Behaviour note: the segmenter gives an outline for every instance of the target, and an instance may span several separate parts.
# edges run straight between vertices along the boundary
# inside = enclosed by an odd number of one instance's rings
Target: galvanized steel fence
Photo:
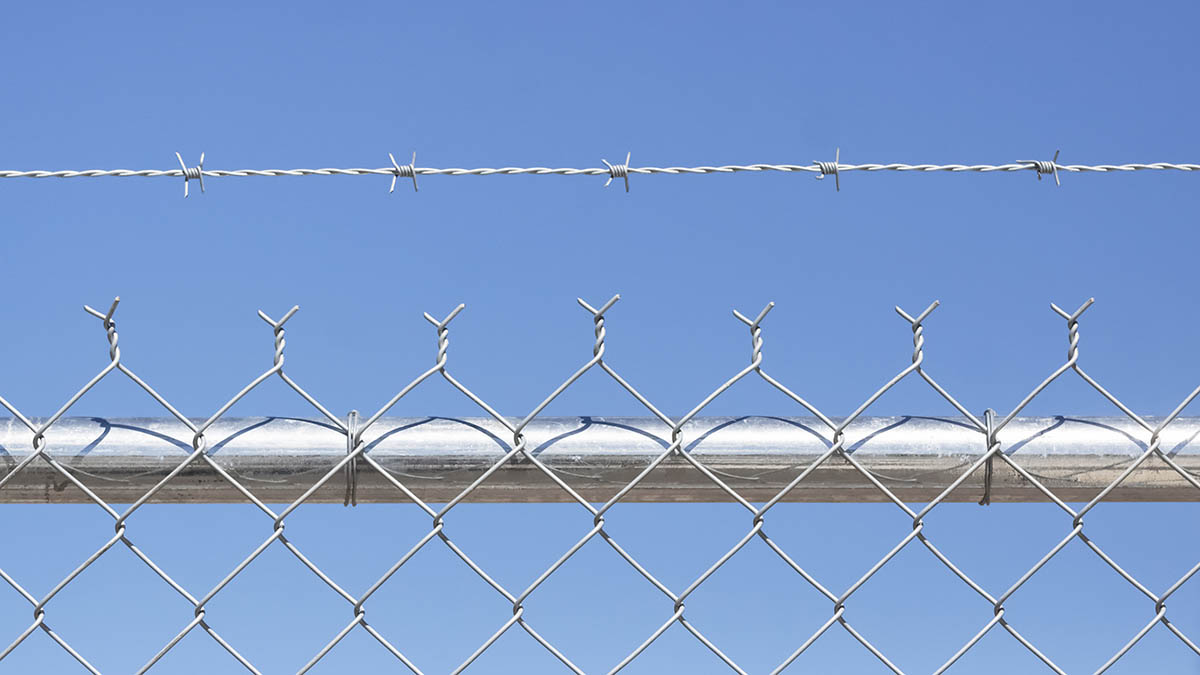
[[[605,360],[606,316],[619,297],[597,306],[579,300],[594,324],[593,355],[523,418],[507,418],[460,381],[449,370],[450,324],[463,308],[462,304],[441,319],[424,314],[436,332],[436,361],[369,416],[336,416],[285,372],[285,326],[297,307],[277,319],[259,312],[274,334],[274,362],[209,417],[198,421],[181,413],[123,361],[114,318],[118,300],[106,311],[85,308],[105,328],[110,362],[45,420],[28,417],[1,396],[0,403],[13,417],[1,440],[25,437],[28,451],[4,448],[8,467],[0,481],[0,501],[38,501],[27,489],[46,476],[75,488],[114,520],[113,536],[45,594],[35,595],[2,568],[0,576],[33,607],[33,621],[0,654],[1,661],[40,629],[90,672],[100,672],[51,625],[51,600],[113,547],[125,547],[195,608],[174,637],[148,658],[139,673],[150,669],[192,631],[201,629],[250,672],[260,672],[206,618],[206,605],[272,544],[284,547],[349,605],[348,622],[299,670],[306,673],[352,631],[360,627],[414,673],[422,669],[406,655],[403,639],[385,637],[368,620],[368,601],[426,545],[445,546],[512,606],[512,613],[453,672],[463,671],[515,625],[572,671],[582,672],[569,656],[540,634],[526,616],[526,601],[588,542],[598,537],[664,597],[664,622],[611,668],[622,670],[676,623],[735,671],[746,672],[686,616],[687,598],[751,541],[757,538],[832,605],[828,618],[773,670],[782,672],[836,624],[895,673],[902,669],[850,623],[855,593],[901,551],[917,542],[990,606],[973,637],[946,658],[938,673],[948,669],[997,626],[1056,673],[1064,671],[1008,619],[1005,603],[1071,541],[1077,539],[1145,597],[1151,618],[1095,671],[1106,671],[1159,624],[1199,656],[1200,646],[1168,619],[1167,602],[1200,568],[1200,560],[1166,589],[1150,589],[1114,561],[1085,531],[1085,515],[1106,498],[1200,500],[1200,452],[1189,446],[1200,422],[1179,416],[1200,393],[1199,386],[1163,418],[1139,416],[1088,374],[1079,361],[1079,323],[1091,300],[1071,312],[1051,307],[1067,323],[1067,358],[1008,413],[973,413],[956,400],[924,367],[925,322],[938,302],[915,314],[896,309],[912,331],[911,361],[843,418],[829,417],[763,367],[763,322],[773,303],[753,317],[733,312],[750,333],[750,362],[680,417],[667,416]],[[129,493],[129,507],[117,511],[110,486],[97,486],[56,444],[55,431],[74,428],[66,413],[97,383],[116,372],[137,384],[169,414],[189,451],[158,459],[161,477]],[[253,503],[271,525],[269,535],[215,586],[200,593],[185,588],[138,547],[127,521],[150,500],[205,501],[207,493],[172,492],[198,471],[214,477],[224,494]],[[214,435],[235,403],[276,375],[323,417],[320,423],[343,437],[345,446],[332,455],[281,453],[275,464],[319,463],[321,479],[301,486],[293,473],[291,503],[277,511],[241,478],[231,458],[214,455]],[[310,560],[284,532],[286,519],[303,503],[335,494],[348,505],[357,501],[361,489],[368,489],[371,499],[413,503],[431,519],[429,529],[417,543],[361,593],[351,593]],[[782,501],[794,499],[836,466],[841,476],[807,499],[891,501],[912,522],[889,551],[846,589],[830,589],[806,570],[803,552],[785,550],[768,535],[768,514]],[[606,513],[621,500],[663,498],[674,480],[695,498],[725,500],[746,509],[746,533],[685,588],[669,588],[606,532]],[[967,484],[971,499],[1035,499],[1053,502],[1063,513],[1063,537],[1006,589],[986,589],[951,561],[933,542],[924,518],[942,502],[964,499]],[[469,499],[564,500],[578,504],[592,524],[588,532],[520,590],[500,585],[451,538],[448,522],[456,506]],[[1053,477],[1029,468],[1041,458],[1007,451],[1000,437],[1028,422],[1018,415],[1051,383],[1066,375],[1080,378],[1110,402],[1124,418],[1120,430],[1134,450],[1106,473],[1095,467],[1090,479]],[[460,479],[452,492],[434,493],[419,485],[419,477],[398,472],[373,438],[394,406],[423,382],[439,376],[486,413],[487,422],[469,426],[493,450],[435,467],[439,471],[456,470]],[[543,411],[578,379],[591,370],[602,371],[642,405],[651,417],[633,426],[652,438],[651,425],[663,430],[654,453],[604,458],[605,448],[592,449],[594,464],[619,485],[578,487],[583,476],[541,451],[553,443],[530,440],[532,436],[571,436],[547,426]],[[924,474],[923,493],[904,490],[894,477],[866,464],[860,427],[868,427],[870,436],[887,438],[899,424],[881,424],[864,415],[881,396],[905,379],[921,379],[957,411],[956,432],[977,439],[977,448]],[[818,451],[792,453],[772,439],[756,457],[739,462],[766,462],[776,481],[758,482],[730,470],[718,452],[706,451],[715,425],[698,416],[712,402],[743,378],[759,378],[791,399],[806,418],[804,438],[818,438]],[[546,488],[497,496],[489,486],[511,474],[524,484],[534,475]],[[402,461],[432,460],[462,444],[461,427],[442,449]],[[1066,439],[1068,462],[1085,454],[1089,441]],[[914,446],[941,443],[932,431],[922,427]],[[883,453],[903,460],[906,453],[890,446]],[[859,488],[844,495],[837,491],[851,481]],[[928,500],[922,507],[909,506],[916,495]],[[1073,509],[1062,495],[1086,504]],[[786,434],[789,421],[770,433]],[[1182,441],[1168,436],[1185,428]],[[150,462],[134,453],[127,461]],[[665,472],[673,478],[652,485]],[[1150,480],[1135,476],[1157,470]]]

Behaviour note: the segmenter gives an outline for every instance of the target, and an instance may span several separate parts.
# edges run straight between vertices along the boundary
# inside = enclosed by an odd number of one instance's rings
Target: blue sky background
[[[420,316],[468,304],[453,326],[452,370],[504,414],[523,415],[591,353],[591,322],[573,300],[624,296],[609,318],[609,360],[667,414],[682,414],[748,360],[747,332],[729,313],[779,303],[765,325],[769,369],[830,414],[845,414],[909,360],[912,335],[891,309],[944,302],[927,324],[927,366],[971,410],[1007,410],[1065,358],[1066,325],[1047,308],[1098,298],[1082,324],[1082,356],[1091,373],[1140,413],[1165,414],[1200,381],[1195,280],[1200,176],[1171,172],[1062,176],[1062,188],[1024,172],[1005,175],[844,174],[841,193],[810,175],[632,176],[630,194],[595,177],[422,177],[419,195],[382,177],[206,179],[207,193],[183,200],[181,178],[0,180],[0,280],[5,292],[0,393],[29,415],[48,415],[108,359],[100,324],[79,308],[124,298],[118,317],[125,360],[187,415],[205,417],[271,362],[271,332],[254,314],[303,307],[288,326],[288,371],[334,412],[373,409],[434,359],[434,332]],[[806,163],[815,159],[860,162],[1000,163],[1034,157],[1083,164],[1200,160],[1194,3],[854,4],[564,3],[346,6],[304,2],[264,7],[211,1],[187,7],[10,5],[2,11],[2,169],[169,168],[207,152],[206,168],[379,167],[416,149],[418,166],[598,166],[632,151],[634,165]],[[1069,672],[1094,670],[1153,615],[1151,604],[1076,541],[1009,602],[1011,621]],[[529,620],[585,670],[607,670],[670,615],[671,604],[597,541],[527,601]],[[48,622],[104,672],[132,672],[191,618],[191,608],[123,549],[116,548],[48,605]],[[856,595],[846,617],[907,672],[930,672],[990,618],[990,607],[921,548],[909,548]],[[372,622],[429,673],[453,668],[507,618],[511,609],[442,546],[431,545],[367,604]],[[210,622],[265,672],[295,671],[351,618],[350,607],[276,546],[211,603]],[[755,542],[693,596],[687,616],[746,669],[773,668],[829,616],[829,604]],[[1071,528],[1069,519],[1051,505],[944,505],[928,518],[931,537],[987,588],[1000,593]],[[248,506],[150,506],[130,520],[130,538],[199,596],[270,533],[270,521]],[[410,505],[304,506],[288,522],[288,535],[353,593],[363,590],[428,529],[428,519]],[[911,528],[894,505],[782,505],[772,516],[771,533],[831,588],[844,589]],[[463,506],[452,514],[452,536],[505,585],[519,590],[591,526],[578,506]],[[612,533],[673,589],[683,588],[750,527],[739,506],[618,505],[609,519]],[[1149,587],[1161,592],[1200,558],[1195,505],[1101,505],[1087,518],[1088,533]],[[111,518],[91,506],[6,507],[0,565],[34,593],[44,593],[111,535]],[[678,626],[636,661],[629,672],[722,672],[723,665]],[[1200,659],[1159,626],[1113,672],[1200,672]],[[575,385],[547,414],[639,415],[638,403],[598,376]],[[837,627],[795,664],[798,671],[874,672],[882,666]],[[477,662],[478,672],[557,672],[557,662],[516,629]],[[1003,632],[993,632],[959,664],[962,672],[1036,671],[1040,664]],[[154,401],[116,379],[98,386],[71,414],[113,416],[159,415]],[[155,672],[234,672],[237,665],[209,638],[193,633]],[[355,630],[317,672],[372,671],[395,664],[369,636]],[[1035,400],[1030,413],[1113,414],[1112,406],[1072,379]],[[74,662],[39,632],[0,665],[0,672],[71,671]],[[800,414],[760,383],[738,387],[712,405],[711,414]],[[475,415],[472,404],[439,382],[421,389],[396,414]],[[230,414],[311,414],[299,397],[272,381]],[[910,382],[880,401],[871,414],[952,412],[930,392]],[[1194,581],[1171,598],[1170,617],[1190,636],[1200,636],[1200,589]],[[27,627],[30,606],[6,586],[0,590],[0,643]]]

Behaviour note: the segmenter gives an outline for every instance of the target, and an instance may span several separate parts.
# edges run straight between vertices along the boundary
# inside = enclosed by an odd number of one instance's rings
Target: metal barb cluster
[[[980,419],[949,394],[925,368],[925,323],[938,305],[936,301],[914,316],[897,306],[896,311],[913,331],[912,362],[885,382],[848,415],[836,421],[772,376],[763,366],[763,322],[775,304],[770,302],[753,318],[734,310],[734,317],[750,330],[750,362],[678,418],[664,414],[605,360],[606,316],[620,298],[616,295],[598,307],[581,299],[577,301],[592,319],[595,338],[591,356],[523,418],[505,417],[452,375],[448,366],[450,324],[465,306],[459,305],[443,318],[423,315],[436,331],[436,360],[364,420],[354,411],[345,419],[329,411],[285,373],[285,325],[300,309],[294,306],[277,320],[262,311],[258,315],[271,328],[274,349],[271,366],[247,384],[207,419],[197,423],[182,414],[123,362],[114,317],[119,298],[104,312],[85,306],[87,313],[101,320],[109,350],[109,362],[48,419],[37,424],[2,397],[0,402],[32,435],[33,451],[0,479],[0,491],[33,461],[44,462],[114,519],[114,535],[40,599],[1,569],[0,576],[33,606],[33,622],[0,653],[0,661],[40,629],[92,673],[100,672],[49,625],[47,603],[110,549],[123,545],[193,606],[193,615],[138,672],[149,670],[195,628],[204,631],[249,672],[259,673],[206,619],[206,605],[270,546],[283,546],[350,607],[349,620],[299,671],[308,672],[353,630],[360,627],[414,673],[421,670],[404,652],[404,643],[393,644],[368,621],[367,603],[385,583],[427,545],[437,539],[509,604],[513,611],[453,672],[461,672],[516,625],[574,673],[583,671],[533,627],[526,608],[537,589],[592,539],[599,538],[664,597],[664,621],[611,669],[615,673],[632,662],[676,623],[736,672],[746,672],[687,618],[687,598],[754,538],[761,541],[804,581],[830,602],[830,615],[773,670],[784,671],[829,630],[837,625],[893,672],[903,671],[851,623],[854,594],[907,546],[916,541],[986,602],[992,617],[935,672],[943,673],[997,625],[1055,672],[1064,672],[1011,623],[1006,602],[1071,541],[1077,538],[1153,604],[1152,619],[1096,669],[1097,674],[1108,669],[1159,623],[1199,655],[1200,647],[1168,619],[1166,601],[1200,569],[1198,563],[1165,590],[1155,594],[1128,573],[1084,532],[1084,517],[1151,456],[1166,464],[1198,490],[1200,482],[1161,448],[1160,435],[1200,393],[1198,386],[1167,416],[1154,425],[1132,411],[1095,381],[1079,364],[1079,324],[1092,299],[1070,313],[1053,304],[1051,309],[1068,323],[1068,358],[1000,419],[990,410]],[[131,379],[191,433],[191,452],[167,475],[122,512],[115,510],[56,458],[45,435],[90,389],[115,370]],[[1070,370],[1074,372],[1145,431],[1145,450],[1121,475],[1080,509],[1073,509],[1003,450],[996,436],[1043,390]],[[549,468],[529,447],[522,431],[571,385],[592,370],[601,370],[671,430],[660,454],[599,507],[581,496],[558,471]],[[1065,536],[1012,585],[998,594],[983,588],[932,543],[925,518],[970,476],[995,460],[1009,466],[1068,516]],[[748,377],[761,379],[824,424],[827,449],[773,497],[756,507],[685,447],[685,425],[736,383]],[[911,519],[912,529],[850,586],[841,590],[827,588],[803,567],[796,552],[788,553],[768,535],[767,514],[827,461],[849,465]],[[588,514],[592,528],[520,591],[502,586],[452,540],[449,523],[451,511],[502,467],[518,461],[545,476]],[[188,591],[136,546],[126,526],[130,516],[191,465],[205,465],[257,507],[272,525],[263,541],[212,588],[200,595]],[[689,465],[747,513],[746,534],[683,589],[671,589],[618,544],[606,527],[606,515],[656,468],[668,461]],[[277,513],[213,458],[205,432],[253,389],[277,375],[346,438],[346,453],[298,498]],[[502,454],[464,489],[437,510],[421,499],[407,484],[373,458],[363,435],[403,398],[428,379],[439,377],[471,401],[511,435]],[[981,455],[933,500],[915,511],[847,448],[845,431],[888,391],[907,378],[920,378],[947,401],[980,436]],[[316,492],[340,475],[346,479],[346,504],[354,504],[358,471],[373,471],[430,518],[430,530],[361,594],[351,594],[315,565],[285,533],[285,519]]]
[[[1200,171],[1200,164],[1162,162],[1088,165],[1063,165],[1058,163],[1058,150],[1052,160],[1021,160],[1005,164],[919,164],[891,163],[841,164],[839,147],[833,161],[815,161],[810,164],[764,164],[707,166],[631,167],[629,152],[623,165],[602,160],[604,167],[590,168],[511,167],[491,168],[445,168],[415,167],[415,151],[409,165],[400,165],[390,152],[391,166],[376,168],[263,169],[205,170],[203,153],[197,166],[188,168],[177,152],[181,169],[156,170],[100,169],[74,170],[0,170],[0,178],[151,177],[184,177],[186,198],[190,179],[198,180],[203,191],[203,177],[349,176],[380,175],[392,177],[389,193],[393,192],[398,178],[410,178],[417,192],[417,177],[434,175],[453,176],[525,175],[606,176],[605,188],[616,179],[622,179],[628,193],[630,174],[698,175],[749,172],[800,172],[817,174],[817,178],[834,175],[836,190],[840,192],[840,175],[845,172],[860,171],[872,172],[887,171],[929,173],[938,172],[961,173],[980,173],[1034,171],[1039,179],[1049,173],[1060,186],[1059,173],[1111,173],[1171,170],[1189,172]]]
[[[184,195],[186,199],[189,195],[189,181],[193,179],[198,180],[202,193],[205,192],[203,179],[204,175],[203,167],[204,159],[204,153],[201,154],[200,160],[196,167],[187,167],[179,152],[175,152],[177,158],[181,167],[181,171],[184,178]]]

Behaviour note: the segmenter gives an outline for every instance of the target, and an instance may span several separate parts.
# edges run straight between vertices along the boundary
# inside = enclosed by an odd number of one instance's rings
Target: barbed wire
[[[200,182],[203,191],[203,177],[355,176],[376,175],[393,177],[389,192],[394,191],[396,178],[410,178],[417,190],[416,176],[560,175],[565,176],[607,176],[606,188],[614,179],[622,179],[628,193],[630,175],[696,175],[773,172],[816,174],[817,179],[833,174],[838,192],[840,190],[840,174],[854,171],[875,172],[886,171],[928,173],[981,173],[1034,171],[1039,179],[1044,175],[1052,175],[1060,185],[1059,173],[1121,173],[1141,171],[1200,171],[1200,164],[1166,162],[1086,165],[1078,164],[1059,164],[1057,150],[1052,160],[1019,160],[1004,164],[927,164],[883,163],[841,164],[839,147],[832,162],[816,160],[809,164],[760,164],[681,167],[630,166],[630,153],[623,164],[614,164],[602,159],[604,167],[582,168],[520,167],[478,168],[439,168],[415,166],[416,153],[409,164],[401,166],[389,152],[392,166],[375,168],[255,169],[220,170],[203,168],[204,153],[196,166],[188,167],[177,152],[181,169],[0,170],[0,178],[179,177],[185,178],[184,193],[188,196],[188,182],[194,179]]]

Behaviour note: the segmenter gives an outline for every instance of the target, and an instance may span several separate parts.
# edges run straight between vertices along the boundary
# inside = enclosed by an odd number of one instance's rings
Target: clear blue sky
[[[1064,175],[1062,188],[1026,172],[1004,175],[844,174],[841,191],[809,174],[631,178],[630,194],[595,177],[423,177],[419,195],[385,177],[206,179],[207,193],[183,200],[181,179],[0,180],[0,280],[5,292],[0,393],[30,415],[48,415],[108,358],[101,330],[79,307],[124,298],[118,315],[124,359],[186,414],[203,418],[271,362],[271,332],[254,314],[303,307],[289,325],[288,371],[335,412],[373,409],[434,358],[434,333],[419,315],[468,304],[453,326],[452,369],[504,414],[523,415],[591,352],[591,323],[573,300],[624,296],[609,318],[609,359],[668,414],[684,412],[748,360],[746,330],[728,314],[779,303],[766,325],[768,366],[830,414],[844,414],[909,360],[910,332],[890,309],[944,302],[928,323],[927,365],[971,410],[1009,409],[1065,356],[1065,325],[1047,307],[1098,299],[1083,325],[1082,355],[1093,374],[1142,414],[1166,414],[1200,379],[1195,281],[1200,177],[1188,174]],[[176,151],[213,169],[386,166],[388,151],[424,166],[598,166],[632,151],[634,166],[829,161],[839,146],[843,162],[1000,163],[1061,153],[1061,163],[1200,162],[1194,3],[1070,3],[871,5],[777,3],[729,8],[711,3],[344,5],[298,2],[261,8],[209,1],[185,7],[7,6],[2,14],[0,169],[173,168]],[[1152,617],[1152,605],[1076,541],[1009,602],[1012,622],[1069,672],[1092,671]],[[597,541],[527,601],[529,620],[583,668],[605,671],[670,615],[671,604]],[[119,546],[48,605],[48,621],[105,673],[133,671],[192,617],[190,607]],[[909,548],[855,596],[846,616],[907,672],[930,672],[990,618],[990,607],[919,547]],[[272,548],[210,605],[210,622],[265,672],[294,672],[350,619],[350,608],[280,548]],[[829,605],[763,547],[749,547],[695,594],[687,616],[738,662],[755,673],[774,666],[829,616]],[[449,670],[507,618],[510,608],[441,546],[432,545],[367,604],[372,622],[429,673]],[[130,520],[130,536],[197,596],[270,533],[270,521],[248,507],[148,506]],[[1000,592],[1071,528],[1063,513],[1045,505],[946,505],[928,518],[934,539],[991,591]],[[429,527],[413,506],[301,507],[287,533],[351,592],[360,592]],[[894,505],[789,505],[774,512],[771,530],[831,588],[847,587],[911,527]],[[578,506],[464,506],[452,514],[453,537],[505,585],[520,589],[591,525]],[[738,506],[617,506],[609,519],[612,532],[672,588],[682,589],[750,526]],[[1101,505],[1088,517],[1088,532],[1150,588],[1161,592],[1200,558],[1195,505]],[[44,593],[111,534],[111,519],[95,507],[7,507],[0,565],[34,593]],[[722,672],[722,664],[677,626],[635,662],[630,672]],[[1200,672],[1200,660],[1159,626],[1113,672]],[[799,672],[875,672],[879,662],[835,627],[796,666]],[[548,414],[639,415],[638,404],[596,376],[575,386]],[[516,629],[477,662],[478,672],[557,672],[557,662]],[[962,672],[1036,671],[1040,664],[1003,632],[993,632],[959,664]],[[159,415],[153,400],[117,379],[103,384],[71,414],[113,416]],[[237,663],[197,631],[160,663],[160,672],[236,672]],[[355,630],[317,672],[375,671],[396,664],[368,635]],[[1030,413],[1115,414],[1099,396],[1071,380],[1038,397]],[[801,414],[759,383],[739,387],[712,405],[711,414]],[[74,662],[39,632],[0,666],[0,672],[71,671]],[[438,382],[402,403],[396,415],[475,415],[472,404]],[[233,410],[233,414],[311,414],[299,398],[274,381]],[[952,412],[925,389],[908,384],[880,401],[872,414]],[[1172,596],[1169,615],[1194,639],[1200,635],[1200,581]],[[29,625],[29,604],[0,587],[0,644]]]

